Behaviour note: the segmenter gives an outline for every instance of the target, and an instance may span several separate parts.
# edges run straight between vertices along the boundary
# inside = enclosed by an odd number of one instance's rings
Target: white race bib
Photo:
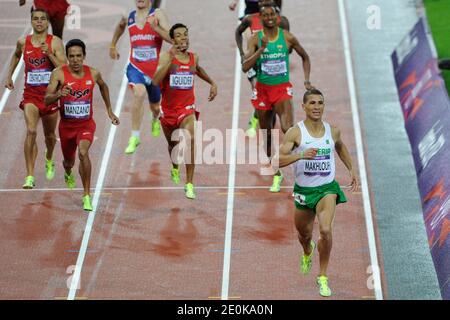
[[[51,71],[42,70],[40,71],[32,71],[28,72],[27,77],[27,84],[35,86],[46,85],[48,85],[50,81]]]
[[[267,75],[271,76],[275,76],[282,75],[287,73],[287,68],[286,61],[284,60],[270,60],[264,62],[261,67],[262,72]]]
[[[191,73],[185,72],[187,73],[181,73],[171,74],[170,77],[170,87],[175,89],[188,90],[192,88],[193,87],[194,77]]]
[[[133,58],[141,62],[145,62],[157,60],[157,50],[155,47],[147,46],[141,46],[133,48]]]
[[[304,174],[308,176],[328,176],[331,172],[331,161],[329,160],[305,160],[304,165]]]
[[[86,102],[66,102],[64,105],[64,113],[66,118],[81,119],[88,118],[90,114],[90,103]]]

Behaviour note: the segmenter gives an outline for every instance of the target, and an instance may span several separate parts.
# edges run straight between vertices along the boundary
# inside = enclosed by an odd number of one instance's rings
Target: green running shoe
[[[328,278],[325,276],[318,276],[317,279],[317,283],[319,286],[319,292],[321,296],[326,297],[330,297],[331,295],[331,290],[328,285]]]
[[[192,183],[187,183],[185,186],[185,194],[187,198],[191,199],[195,199],[196,197],[196,195],[194,191],[194,187]]]
[[[35,180],[34,176],[28,176],[25,178],[25,182],[23,186],[23,189],[33,189],[35,185]]]
[[[160,131],[161,127],[160,124],[160,120],[158,119],[153,119],[152,122],[152,136],[155,137],[159,137],[160,135]]]
[[[312,259],[316,245],[314,241],[312,239],[310,245],[311,249],[311,253],[308,255],[303,254],[301,257],[301,272],[305,275],[309,274],[311,269],[312,263]]]
[[[46,176],[47,180],[51,181],[54,178],[55,174],[55,165],[53,160],[52,159],[48,160],[47,155],[47,151],[45,151],[46,169]]]
[[[171,178],[174,184],[178,185],[180,182],[180,178],[179,169],[177,168],[172,168],[171,171]]]
[[[258,118],[257,119],[253,113],[248,124],[249,125],[247,131],[246,130],[246,135],[251,138],[255,137],[257,133],[257,129],[259,121]]]
[[[126,147],[125,153],[128,154],[133,154],[136,150],[140,143],[140,139],[139,138],[135,136],[131,136],[129,139],[127,149]]]
[[[86,211],[91,211],[93,210],[91,202],[91,199],[89,195],[85,195],[85,197],[84,195],[82,199],[83,201],[83,209]]]
[[[69,189],[74,189],[76,185],[75,178],[75,177],[72,171],[70,174],[70,175],[65,172],[64,174],[64,178],[66,185]]]
[[[275,193],[280,192],[281,186],[281,184],[283,180],[283,176],[280,172],[280,175],[275,175],[273,178],[273,183],[271,187],[270,188],[270,192],[274,192]]]

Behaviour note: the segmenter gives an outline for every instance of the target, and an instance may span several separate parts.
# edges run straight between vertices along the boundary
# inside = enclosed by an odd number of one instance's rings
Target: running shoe
[[[47,151],[45,151],[46,169],[46,177],[49,181],[53,179],[55,175],[55,165],[53,160],[52,159],[48,160],[47,155]]]
[[[270,188],[270,192],[274,192],[275,193],[280,192],[281,186],[281,184],[283,180],[283,176],[281,172],[280,171],[280,175],[275,175],[273,178],[273,183],[271,187]]]
[[[155,137],[159,137],[160,135],[160,131],[161,127],[160,124],[160,120],[158,119],[153,119],[152,122],[152,136]]]
[[[84,195],[82,199],[83,201],[83,209],[86,211],[91,211],[93,210],[91,202],[91,199],[89,195],[85,195],[85,197]]]
[[[70,175],[65,172],[64,174],[64,178],[66,185],[69,189],[74,189],[76,185],[75,178],[75,177],[72,171],[70,174]]]
[[[180,182],[180,178],[179,169],[177,168],[172,168],[171,171],[171,178],[174,184],[178,185]]]
[[[34,176],[28,176],[25,178],[25,182],[23,186],[23,189],[33,189],[35,185],[35,180]]]
[[[259,121],[258,118],[257,119],[253,113],[248,124],[249,125],[247,131],[246,130],[246,135],[251,138],[255,137],[257,133],[257,129]]]
[[[133,154],[136,150],[140,143],[140,139],[139,138],[135,136],[131,136],[129,139],[127,149],[126,147],[125,153],[128,154]]]
[[[331,295],[331,290],[328,285],[328,278],[325,276],[318,276],[317,279],[317,283],[319,286],[319,292],[321,296],[326,297],[330,297]]]
[[[196,195],[194,191],[194,187],[192,183],[187,183],[185,186],[185,194],[187,198],[191,199],[195,199],[196,197]]]
[[[311,249],[311,253],[308,255],[303,254],[301,257],[301,272],[305,275],[309,274],[311,269],[312,263],[312,259],[316,245],[314,241],[312,239],[310,245]]]

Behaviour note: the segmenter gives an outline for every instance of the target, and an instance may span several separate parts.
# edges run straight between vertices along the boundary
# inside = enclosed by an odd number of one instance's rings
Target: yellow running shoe
[[[53,179],[55,175],[55,165],[53,160],[52,159],[48,160],[47,155],[47,151],[45,151],[46,169],[46,177],[49,181]]]
[[[280,175],[275,175],[273,178],[273,183],[270,189],[270,192],[274,192],[275,193],[280,192],[281,186],[281,184],[283,180],[283,176],[281,172],[280,171]]]
[[[194,191],[194,187],[192,183],[187,183],[185,186],[185,194],[187,198],[191,199],[195,199],[196,197],[196,195]]]
[[[248,126],[249,124],[247,131],[246,130],[246,135],[251,138],[255,137],[257,133],[257,129],[259,121],[258,118],[255,117],[254,113],[253,113],[249,121]]]
[[[34,176],[28,176],[25,178],[25,182],[23,186],[23,189],[33,189],[35,185],[35,180]]]
[[[311,249],[311,253],[308,255],[303,254],[301,257],[301,272],[305,275],[309,274],[312,264],[312,259],[316,245],[314,241],[312,239],[310,245]]]
[[[70,175],[65,172],[64,174],[64,178],[66,185],[69,189],[74,189],[76,185],[75,178],[75,177],[72,171],[70,174]]]
[[[171,171],[171,178],[174,184],[178,185],[180,182],[180,178],[179,169],[177,168],[172,168]]]
[[[325,276],[318,276],[317,279],[317,283],[319,286],[319,292],[321,296],[326,297],[330,297],[331,295],[331,290],[328,285],[328,278]]]
[[[160,120],[158,119],[153,119],[152,122],[152,136],[155,137],[159,137],[160,135]]]
[[[83,209],[86,211],[91,211],[93,210],[91,202],[91,199],[89,195],[85,195],[85,197],[84,195],[82,199],[83,201]]]
[[[140,143],[140,139],[139,138],[135,136],[131,136],[129,139],[127,149],[126,147],[125,153],[128,154],[133,154],[136,150]]]

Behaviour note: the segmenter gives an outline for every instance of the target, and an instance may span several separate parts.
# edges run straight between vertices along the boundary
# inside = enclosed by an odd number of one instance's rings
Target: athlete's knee
[[[321,226],[319,231],[320,235],[320,238],[324,240],[329,241],[332,239],[332,230],[331,226]]]
[[[147,92],[146,91],[145,87],[139,86],[135,86],[134,89],[134,95],[135,99],[142,100],[144,99]]]
[[[89,158],[88,149],[79,149],[78,156],[79,156],[79,160],[82,161],[89,160]]]
[[[30,128],[27,128],[27,136],[30,137],[35,138],[37,135],[37,129],[34,127]]]

